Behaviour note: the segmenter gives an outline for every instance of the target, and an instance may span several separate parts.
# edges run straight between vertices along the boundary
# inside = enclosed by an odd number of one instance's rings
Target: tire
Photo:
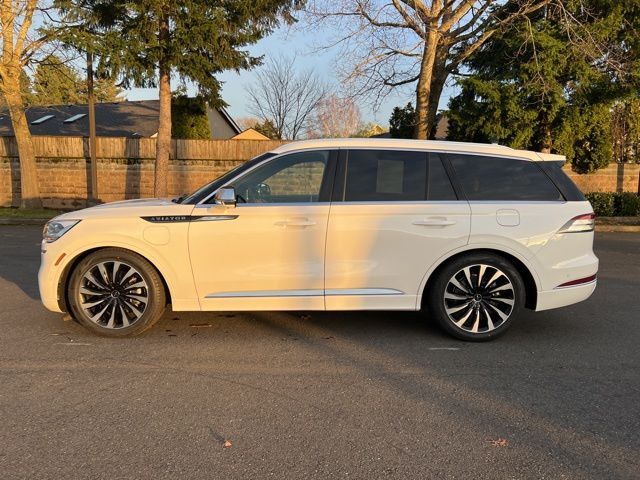
[[[507,260],[500,256],[488,253],[473,253],[453,260],[441,269],[425,294],[427,309],[431,316],[444,331],[459,339],[467,341],[488,341],[503,335],[508,329],[521,310],[525,302],[525,290],[523,280],[515,267]]]
[[[159,320],[166,306],[165,290],[161,276],[152,264],[140,255],[127,250],[116,248],[105,248],[90,254],[78,263],[71,274],[68,290],[68,300],[72,316],[82,325],[98,335],[110,337],[125,337],[138,335],[149,328]]]

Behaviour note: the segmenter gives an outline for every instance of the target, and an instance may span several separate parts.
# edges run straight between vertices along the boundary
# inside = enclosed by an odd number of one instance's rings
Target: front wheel
[[[505,259],[496,255],[479,253],[457,258],[441,270],[426,294],[428,310],[435,320],[446,332],[459,339],[470,341],[487,341],[498,337],[506,332],[521,309],[525,299],[525,289],[520,275],[513,265]]]
[[[106,248],[92,253],[78,263],[72,273],[69,284],[68,298],[72,315],[81,324],[100,336],[121,337],[137,335],[150,327],[160,319],[165,307],[165,294],[163,282],[158,272],[145,258],[131,251],[115,248]]]

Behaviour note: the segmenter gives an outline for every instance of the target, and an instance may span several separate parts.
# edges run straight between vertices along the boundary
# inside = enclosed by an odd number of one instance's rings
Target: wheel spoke
[[[449,308],[445,307],[448,314],[450,315],[454,313],[458,312],[471,305],[471,301],[469,301],[455,307]]]
[[[483,264],[481,264],[478,276],[478,287],[481,287],[482,285],[482,280],[486,270],[487,266]]]
[[[92,289],[86,286],[81,286],[83,287],[80,287],[79,293],[86,295],[96,296],[97,295],[105,295],[107,291],[106,289],[99,289],[101,290]]]
[[[513,306],[514,304],[514,300],[512,299],[497,297],[492,297],[491,296],[490,301],[499,301],[504,303],[510,306]]]
[[[508,284],[506,284],[488,291],[488,293],[494,293],[500,291],[508,290],[512,290],[513,287],[512,286],[509,282]]]
[[[463,291],[468,294],[472,294],[471,293],[468,288],[463,286],[454,276],[452,279],[451,277],[450,283],[457,287],[459,289]]]
[[[447,299],[457,300],[461,300],[468,299],[470,295],[466,294],[462,295],[449,292],[446,292],[444,296]]]
[[[113,282],[109,279],[109,277],[105,267],[104,263],[99,263],[97,266],[105,285],[108,285]]]
[[[98,300],[93,300],[89,302],[85,302],[81,303],[82,308],[86,310],[87,309],[94,307],[103,303],[109,300],[110,299],[106,297]]]
[[[119,304],[119,308],[121,312],[122,316],[122,321],[123,327],[128,327],[130,324],[127,314],[122,305],[123,304]]]
[[[475,288],[475,286],[472,282],[471,280],[471,276],[470,267],[467,267],[463,269],[463,270],[465,278],[466,279],[468,284],[471,289]]]
[[[496,270],[496,271],[494,274],[487,283],[486,285],[488,286],[491,285],[500,278],[500,277],[505,276],[500,270]]]
[[[85,275],[85,278],[98,287],[106,290],[108,288],[107,287],[104,283],[104,282],[98,280],[95,276],[92,271],[88,271]]]
[[[479,326],[480,322],[480,311],[477,307],[475,310],[476,312],[476,317],[474,323],[474,324],[471,330],[472,333],[478,333]]]
[[[481,307],[487,319],[488,327],[488,331],[492,331],[495,327],[490,314],[489,313],[486,307],[484,301],[481,305]]]
[[[116,305],[113,305],[113,306],[109,320],[106,326],[108,328],[114,328],[115,320]]]
[[[472,314],[473,310],[470,306],[468,311],[462,318],[455,322],[455,323],[458,327],[462,328],[462,325],[467,321],[471,314]]]
[[[499,309],[493,305],[487,302],[486,305],[489,305],[487,306],[491,307],[492,311],[496,312],[503,321],[508,320],[506,319],[510,316],[507,314],[506,314]]]
[[[104,307],[104,308],[94,315],[90,317],[90,320],[96,323],[97,323],[99,322],[96,322],[102,318],[102,316],[109,306],[110,305],[108,305]]]
[[[137,309],[127,298],[123,298],[124,303],[128,308],[132,310],[132,311],[136,317],[136,319],[138,319],[142,316],[143,312]]]

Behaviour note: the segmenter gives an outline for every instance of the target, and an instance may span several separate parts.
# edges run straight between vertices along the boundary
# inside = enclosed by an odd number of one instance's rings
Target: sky
[[[338,61],[338,47],[317,52],[318,46],[327,44],[328,38],[320,32],[312,34],[282,26],[271,35],[261,40],[249,48],[252,55],[264,55],[264,60],[283,55],[296,58],[296,67],[303,71],[312,69],[327,82],[339,89],[339,80],[335,68]],[[256,67],[254,70],[237,72],[225,72],[218,77],[223,83],[222,98],[229,105],[227,109],[234,119],[252,116],[249,110],[249,104],[246,94],[246,88],[256,80],[256,72],[262,67]],[[389,95],[376,111],[366,100],[357,100],[364,122],[375,122],[387,128],[392,109],[396,106],[403,106],[410,101],[415,105],[415,93],[410,87]],[[136,89],[126,90],[126,99],[131,100],[156,99],[158,95],[157,89]],[[454,87],[446,87],[440,102],[440,108],[446,108],[449,97],[454,93]],[[190,94],[195,93],[195,89],[189,86],[188,90]]]

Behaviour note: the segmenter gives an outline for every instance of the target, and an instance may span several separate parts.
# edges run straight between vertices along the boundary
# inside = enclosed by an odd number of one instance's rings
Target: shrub
[[[595,212],[596,216],[614,216],[614,202],[613,193],[605,192],[592,192],[585,195],[587,199],[591,204]]]
[[[614,211],[616,215],[621,216],[636,216],[640,215],[640,197],[634,193],[626,192],[616,194],[614,198]]]
[[[585,195],[590,202],[597,216],[640,216],[640,197],[638,194],[629,192],[620,193],[610,192],[592,192]]]

